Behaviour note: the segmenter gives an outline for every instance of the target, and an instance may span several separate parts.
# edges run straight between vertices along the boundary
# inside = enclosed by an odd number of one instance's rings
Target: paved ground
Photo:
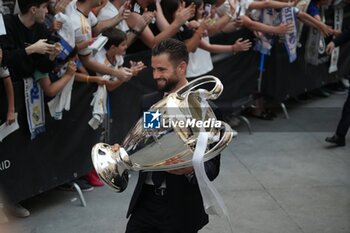
[[[346,148],[329,148],[324,141],[325,137],[331,135],[339,118],[340,110],[346,95],[335,95],[325,99],[318,98],[302,103],[287,103],[291,120],[283,119],[283,114],[279,113],[278,118],[272,122],[268,122],[256,119],[251,119],[254,133],[250,135],[246,132],[244,124],[238,127],[239,135],[223,153],[221,173],[215,184],[227,205],[235,233],[350,233],[350,141],[348,136]],[[124,233],[126,221],[125,217],[126,211],[135,183],[134,175],[126,192],[118,194],[113,192],[105,187],[97,188],[91,192],[85,193],[87,207],[81,207],[79,200],[74,192],[65,192],[57,190],[53,190],[26,201],[24,205],[32,212],[29,218],[12,221],[10,226],[16,228],[18,233]],[[200,233],[227,233],[229,229],[224,219],[213,215],[209,223]]]

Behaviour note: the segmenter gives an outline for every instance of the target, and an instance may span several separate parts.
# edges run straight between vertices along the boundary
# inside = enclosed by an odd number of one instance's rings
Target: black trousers
[[[337,127],[336,133],[338,136],[345,137],[349,129],[350,125],[350,86],[349,88],[349,92],[346,100],[343,107],[341,119],[340,120]]]
[[[196,232],[190,232],[185,229],[179,231],[174,229],[174,225],[176,224],[176,219],[171,215],[172,211],[167,204],[167,198],[166,191],[164,196],[158,195],[154,190],[154,186],[144,185],[142,192],[140,195],[140,199],[128,222],[127,227],[125,233],[198,233]]]

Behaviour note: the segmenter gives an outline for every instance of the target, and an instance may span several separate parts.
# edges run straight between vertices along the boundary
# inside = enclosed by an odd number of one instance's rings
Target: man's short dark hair
[[[154,46],[152,50],[152,56],[157,56],[165,53],[169,55],[169,59],[173,62],[174,66],[175,66],[179,65],[183,60],[187,65],[188,63],[189,57],[188,53],[187,48],[184,42],[171,38],[170,38],[160,42],[160,43]]]
[[[21,14],[25,14],[28,13],[29,9],[34,6],[36,7],[40,7],[40,5],[44,3],[48,3],[50,1],[48,0],[18,0],[18,4]]]
[[[104,47],[107,51],[112,45],[117,46],[124,41],[127,40],[127,36],[126,33],[121,30],[114,27],[112,27],[103,31],[102,35],[107,37],[108,39],[107,43],[104,46]]]

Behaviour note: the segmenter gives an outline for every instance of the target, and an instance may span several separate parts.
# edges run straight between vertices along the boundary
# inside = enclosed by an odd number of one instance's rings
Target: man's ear
[[[186,73],[187,66],[186,62],[183,61],[178,65],[178,69],[182,72]]]
[[[32,6],[29,11],[34,15],[35,15],[36,11],[36,7],[34,6]]]

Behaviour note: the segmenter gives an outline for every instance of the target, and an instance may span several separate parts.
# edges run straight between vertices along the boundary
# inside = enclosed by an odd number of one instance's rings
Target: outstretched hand
[[[140,71],[146,68],[146,67],[142,61],[137,62],[133,61],[130,61],[130,66],[131,66],[130,68],[132,72],[133,76],[137,76]]]
[[[235,52],[248,51],[252,45],[251,41],[249,39],[243,40],[243,38],[240,38],[235,41],[235,42],[232,46],[232,51]]]
[[[327,45],[326,49],[326,53],[329,55],[332,53],[335,47],[335,45],[333,41],[332,41]]]
[[[194,3],[191,3],[189,6],[185,7],[185,2],[183,2],[181,10],[177,12],[175,16],[175,20],[179,25],[183,25],[183,24],[194,16],[195,12],[195,7]]]
[[[114,146],[113,144],[111,148],[113,152],[117,152],[120,148],[120,145],[118,144],[114,144]]]
[[[294,25],[291,23],[282,23],[278,26],[277,27],[277,32],[275,33],[282,35],[290,33],[294,31]]]

